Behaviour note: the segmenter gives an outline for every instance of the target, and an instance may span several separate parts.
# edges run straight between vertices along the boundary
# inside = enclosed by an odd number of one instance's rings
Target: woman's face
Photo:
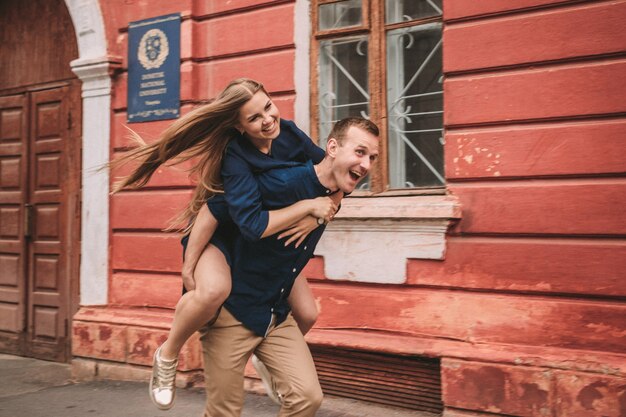
[[[280,134],[280,114],[278,109],[267,95],[262,91],[257,91],[251,99],[242,106],[239,112],[237,128],[241,131],[257,145],[273,140]]]

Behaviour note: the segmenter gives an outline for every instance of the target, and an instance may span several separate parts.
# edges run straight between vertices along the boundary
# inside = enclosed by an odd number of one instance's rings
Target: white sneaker
[[[279,405],[282,405],[282,395],[276,391],[275,385],[272,376],[267,368],[256,355],[252,354],[252,364],[256,372],[261,379],[264,387],[269,398]]]
[[[161,410],[168,410],[173,406],[176,388],[175,383],[178,359],[167,361],[160,358],[160,354],[161,346],[155,351],[153,363],[152,375],[149,386],[149,396],[153,403]]]

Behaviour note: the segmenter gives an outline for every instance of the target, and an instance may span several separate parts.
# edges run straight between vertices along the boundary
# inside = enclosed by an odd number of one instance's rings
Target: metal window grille
[[[443,161],[443,136],[442,13],[442,0],[351,0],[319,4],[318,30],[327,31],[318,42],[318,130],[322,146],[334,122],[349,116],[368,117],[377,112],[387,119],[387,133],[388,183],[385,188],[406,188],[439,187],[445,184]],[[383,5],[384,1],[384,23],[368,25],[367,19],[359,19],[359,13]],[[382,90],[385,95],[386,108],[372,110],[371,83],[385,84]],[[384,32],[384,50],[368,53],[368,45],[373,31],[379,29]],[[373,62],[385,62],[386,79],[370,78]],[[361,188],[369,188],[366,182]]]

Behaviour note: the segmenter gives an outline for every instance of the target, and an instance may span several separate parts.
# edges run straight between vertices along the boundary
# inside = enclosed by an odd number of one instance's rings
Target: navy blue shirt
[[[231,268],[232,282],[232,291],[225,304],[229,311],[247,327],[263,337],[274,313],[278,324],[285,319],[290,309],[286,300],[296,277],[313,255],[313,251],[324,229],[323,225],[314,230],[296,250],[293,243],[288,247],[276,238],[278,234],[261,239],[269,220],[268,211],[285,207],[301,200],[331,194],[319,182],[313,168],[313,163],[318,163],[324,158],[325,152],[314,144],[293,122],[281,119],[281,133],[272,142],[270,154],[264,154],[242,135],[231,140],[223,157],[222,175],[225,193],[214,196],[207,201],[208,206],[219,224],[210,242],[223,252]],[[185,236],[183,246],[187,244]]]
[[[232,278],[232,290],[225,303],[227,309],[248,328],[260,336],[264,336],[272,321],[272,315],[275,315],[276,324],[282,323],[291,309],[287,300],[296,278],[313,255],[314,250],[326,226],[319,226],[305,238],[304,242],[296,249],[293,243],[285,248],[284,240],[276,238],[280,233],[258,240],[248,240],[241,234],[235,238],[232,254],[231,274]],[[257,179],[264,208],[269,210],[282,208],[304,199],[309,199],[328,195],[332,192],[320,183],[313,167],[313,162],[304,163],[284,168],[276,168],[258,175]]]
[[[207,205],[220,224],[210,243],[221,249],[231,267],[232,290],[224,305],[243,324],[260,336],[264,336],[274,313],[278,324],[285,319],[290,309],[287,300],[295,279],[313,255],[313,251],[323,232],[325,226],[317,227],[297,249],[294,244],[284,247],[284,240],[277,240],[278,234],[261,239],[269,220],[269,211],[286,207],[298,201],[330,194],[329,190],[320,184],[312,164],[324,159],[324,151],[318,147],[292,121],[281,120],[281,133],[272,143],[270,153],[264,154],[242,135],[232,139],[226,150],[221,171],[225,193],[209,200]]]
[[[267,227],[269,219],[268,209],[264,207],[257,179],[258,175],[273,169],[291,167],[310,160],[317,164],[324,158],[325,152],[313,143],[311,139],[290,120],[280,119],[280,135],[272,141],[270,156],[258,150],[251,142],[241,135],[232,139],[227,148],[223,159],[221,173],[224,185],[224,194],[218,194],[207,201],[209,209],[218,222],[218,227],[210,242],[223,252],[228,263],[232,266],[232,252],[235,237],[242,233],[244,238],[251,240],[259,240]],[[186,247],[186,238],[182,243]]]
[[[263,209],[263,204],[256,176],[273,169],[289,167],[311,160],[315,163],[319,163],[324,157],[324,151],[313,143],[293,122],[281,120],[281,133],[271,144],[270,155],[266,154],[257,149],[249,140],[242,136],[237,137],[230,142],[226,150],[222,164],[221,174],[230,216],[237,225],[245,238],[251,240],[256,240],[260,239],[268,224],[269,216],[267,209]]]

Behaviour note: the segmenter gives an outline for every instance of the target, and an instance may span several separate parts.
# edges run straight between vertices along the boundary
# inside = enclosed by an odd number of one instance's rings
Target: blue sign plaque
[[[180,14],[177,13],[129,23],[128,50],[128,98],[127,119],[128,123],[177,118],[180,114]]]

